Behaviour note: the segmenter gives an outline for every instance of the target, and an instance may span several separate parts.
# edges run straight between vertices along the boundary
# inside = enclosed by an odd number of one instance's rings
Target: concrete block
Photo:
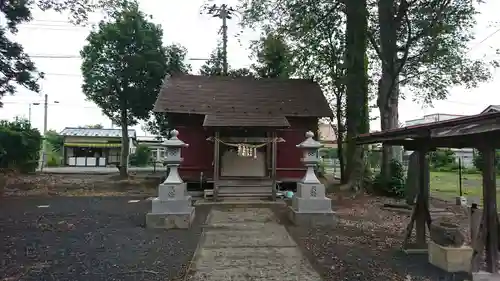
[[[304,226],[310,225],[308,226],[334,225],[338,223],[338,219],[333,211],[325,212],[300,212],[296,210],[292,207],[288,207],[288,217],[291,222],[296,225],[300,226]]]
[[[195,208],[191,206],[189,211],[184,213],[148,213],[146,216],[146,227],[149,228],[174,229],[189,229],[195,216]]]
[[[432,241],[429,241],[428,246],[429,262],[433,265],[442,269],[448,272],[471,272],[471,261],[473,252],[472,248],[468,246],[456,247],[448,247],[442,246],[437,244]]]
[[[472,275],[473,278],[471,279],[474,281],[500,281],[500,273],[493,273],[482,271],[478,271],[480,272],[473,272]]]

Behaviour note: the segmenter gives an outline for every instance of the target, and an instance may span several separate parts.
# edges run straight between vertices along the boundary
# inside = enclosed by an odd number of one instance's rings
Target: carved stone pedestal
[[[292,199],[292,203],[289,209],[289,218],[291,222],[297,225],[330,225],[336,223],[336,217],[331,208],[331,200],[325,196],[325,187],[318,179],[314,172],[314,168],[319,161],[318,154],[318,149],[323,146],[312,138],[314,136],[312,132],[306,132],[306,140],[297,146],[298,147],[304,149],[304,157],[302,161],[307,168],[304,178],[298,183],[297,190]]]
[[[179,176],[178,171],[178,167],[183,160],[180,156],[182,147],[189,146],[177,138],[178,132],[174,129],[171,133],[172,137],[163,144],[167,147],[167,153],[166,162],[170,170],[168,177],[163,183],[159,185],[158,192],[158,197],[152,200],[152,211],[146,215],[146,227],[151,228],[178,229],[186,229],[190,227],[195,216],[195,209],[191,203],[191,196],[188,195],[186,185]]]

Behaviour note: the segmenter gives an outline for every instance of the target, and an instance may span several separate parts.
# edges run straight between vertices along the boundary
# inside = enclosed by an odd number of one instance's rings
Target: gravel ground
[[[379,209],[388,199],[361,196],[361,198],[352,199],[334,200],[333,204],[341,223],[333,227],[327,228],[296,227],[289,224],[286,219],[286,210],[282,208],[275,208],[276,213],[282,222],[287,225],[287,229],[291,235],[298,243],[318,271],[323,276],[324,280],[335,281],[347,280],[352,281],[385,281],[389,280],[408,281],[437,281],[441,280],[452,281],[461,281],[469,279],[467,273],[449,274],[429,264],[427,254],[420,254],[406,255],[400,250],[404,236],[403,232],[410,216]]]
[[[22,198],[5,198],[0,201],[0,276],[2,281],[25,280],[61,281],[138,280],[142,281],[167,280],[178,280],[183,276],[197,246],[202,225],[209,210],[205,207],[197,208],[194,225],[191,230],[152,230],[144,228],[145,214],[150,210],[150,202],[128,203],[128,197],[24,197]],[[50,205],[40,209],[40,205]]]

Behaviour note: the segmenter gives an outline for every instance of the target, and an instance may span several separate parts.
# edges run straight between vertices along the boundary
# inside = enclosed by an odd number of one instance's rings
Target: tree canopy
[[[115,12],[110,20],[100,22],[98,28],[90,33],[86,44],[81,52],[83,81],[82,89],[85,95],[99,106],[104,114],[121,127],[122,133],[121,175],[126,177],[129,149],[128,126],[137,124],[138,120],[147,120],[149,116],[167,71],[167,55],[166,48],[162,46],[163,31],[160,26],[149,21],[149,17],[140,11],[137,2],[129,2],[121,11]]]
[[[428,104],[437,99],[443,99],[447,97],[449,87],[455,85],[473,87],[491,78],[491,64],[497,67],[497,62],[471,58],[467,54],[469,42],[473,39],[474,18],[477,14],[475,1],[423,0],[410,1],[404,0],[382,0],[366,3],[338,0],[334,1],[316,0],[302,2],[290,0],[240,0],[243,16],[242,24],[247,27],[260,27],[284,38],[291,47],[292,58],[298,76],[312,77],[322,85],[325,92],[336,101],[331,103],[335,108],[342,107],[344,103],[343,98],[338,95],[349,91],[349,75],[345,72],[353,61],[344,61],[350,46],[348,18],[357,10],[348,10],[355,5],[366,13],[357,20],[363,22],[362,17],[367,18],[368,26],[364,36],[369,43],[365,52],[365,69],[370,75],[368,81],[378,81],[378,87],[368,86],[375,92],[383,129],[398,127],[398,99],[407,97],[403,94],[408,90],[416,101]],[[383,168],[387,167],[391,158],[390,151],[384,147]],[[347,119],[359,117],[347,113]],[[338,127],[342,129],[342,122],[338,120]],[[347,92],[347,99],[353,99]]]
[[[256,43],[255,41],[252,47],[252,51],[257,61],[251,67],[258,77],[263,78],[275,78],[279,77],[284,78],[288,78],[293,75],[294,69],[292,63],[292,57],[290,49],[284,38],[279,35],[270,32],[263,36]]]
[[[208,60],[201,66],[200,71],[200,75],[209,76],[223,76],[224,74],[223,69],[224,71],[224,58],[223,60],[224,53],[222,49],[222,44],[218,44],[216,48],[211,53]],[[254,76],[253,72],[247,68],[234,69],[228,66],[228,76],[235,77],[241,77]]]
[[[171,75],[175,75],[177,73],[187,73],[191,70],[191,66],[186,63],[187,49],[179,44],[173,44],[166,47],[167,63],[166,73]],[[168,137],[169,133],[169,122],[167,114],[161,113],[153,112],[151,117],[145,125],[145,129],[151,133],[158,136]]]

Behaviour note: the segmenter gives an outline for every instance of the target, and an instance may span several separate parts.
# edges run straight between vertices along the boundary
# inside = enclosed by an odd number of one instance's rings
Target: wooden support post
[[[484,219],[485,221],[484,208],[483,210],[480,221],[479,226],[475,235],[475,239],[471,241],[472,243],[473,253],[471,261],[471,266],[472,272],[476,272],[479,271],[481,262],[481,258],[484,251],[485,231],[484,232],[485,223]]]
[[[414,224],[415,224],[416,234],[416,245],[418,249],[426,249],[427,242],[426,239],[426,226],[430,229],[431,219],[429,208],[430,178],[429,164],[426,158],[427,149],[422,148],[418,152],[418,192],[417,199],[409,224],[407,225],[406,234],[403,244],[403,249],[408,249],[408,246]]]
[[[276,202],[277,193],[276,174],[277,151],[277,140],[276,142],[277,135],[275,131],[273,131],[272,134],[272,146],[271,151],[272,155],[271,160],[271,168],[272,188],[272,200]]]
[[[427,215],[429,212],[429,192],[430,194],[429,185],[429,169],[428,162],[426,158],[427,150],[421,149],[423,150],[418,151],[419,155],[419,165],[418,182],[419,188],[418,207],[416,215],[416,244],[420,247],[426,247],[426,223],[431,221],[427,221]]]
[[[220,151],[220,144],[219,142],[220,132],[218,131],[215,132],[214,145],[214,160],[213,158],[214,163],[213,180],[214,178],[213,195],[214,201],[218,201],[219,185],[218,187],[219,181],[219,175],[220,171],[219,167]]]
[[[486,235],[485,247],[486,253],[486,271],[494,273],[498,272],[498,222],[496,192],[496,187],[495,158],[495,151],[494,146],[488,145],[482,149],[483,165],[482,173],[483,183],[483,206],[484,204],[483,212],[485,227],[484,227]]]

